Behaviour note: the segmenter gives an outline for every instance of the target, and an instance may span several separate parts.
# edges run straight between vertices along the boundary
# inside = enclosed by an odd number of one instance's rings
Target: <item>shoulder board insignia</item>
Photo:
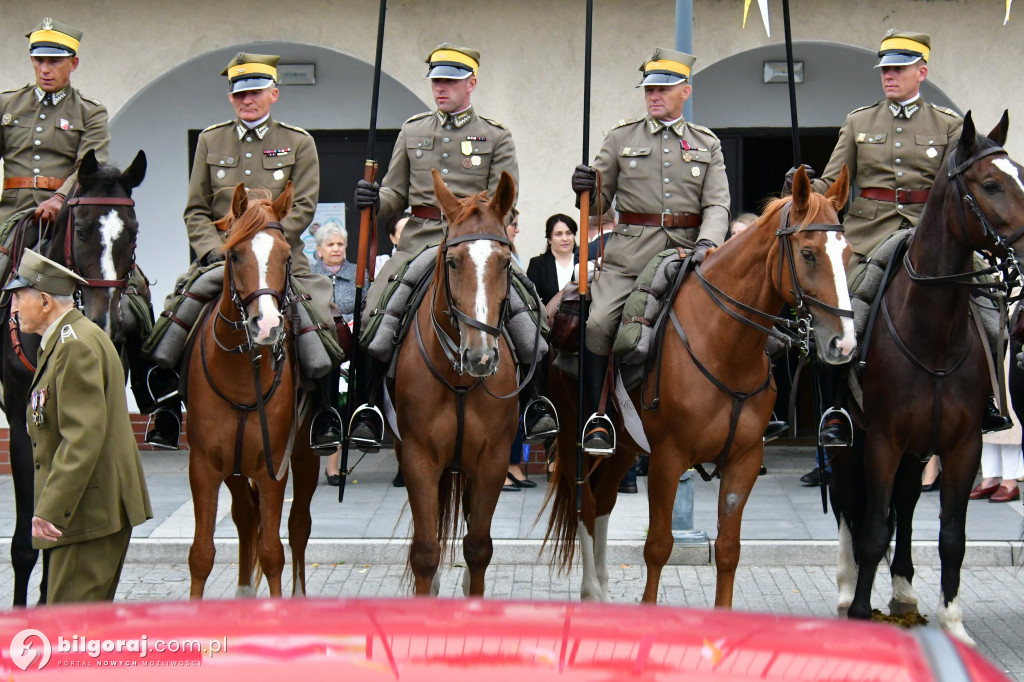
[[[495,119],[482,116],[480,116],[481,119],[491,124],[504,130],[508,130],[507,126]]]
[[[687,123],[687,126],[694,130],[698,131],[716,138],[717,140],[717,137],[714,132],[710,129],[704,126],[692,123]]]
[[[81,91],[75,90],[81,99],[87,102],[96,106],[105,106],[102,103],[95,99],[88,97],[81,93]]]
[[[428,111],[413,116],[406,120],[405,123],[409,123],[418,120],[431,116],[434,112]]]
[[[645,120],[646,116],[641,116],[631,119],[623,119],[617,122],[613,127],[613,129],[625,126],[642,122]]]
[[[930,103],[927,103],[934,109],[942,113],[950,116],[959,118],[960,116],[958,113],[950,108],[945,107]]]
[[[882,104],[882,100],[875,102],[875,103],[857,108],[850,112],[848,115],[850,115],[873,108]]]
[[[277,123],[282,127],[288,129],[301,133],[304,135],[309,136],[309,133],[303,128],[278,121]]]
[[[229,120],[230,121],[219,122],[221,123],[214,124],[206,128],[202,132],[204,133],[211,130],[232,124],[234,122]]]
[[[66,324],[61,328],[60,335],[60,340],[62,344],[69,338],[77,340],[77,336],[71,324]]]

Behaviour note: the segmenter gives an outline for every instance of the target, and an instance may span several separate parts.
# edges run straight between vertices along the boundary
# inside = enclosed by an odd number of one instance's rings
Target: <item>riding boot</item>
[[[136,390],[136,382],[133,378],[132,385],[141,411],[150,413],[145,442],[153,446],[164,449],[177,449],[181,427],[181,402],[179,394],[179,375],[173,370],[152,365],[145,374],[144,391]],[[144,408],[144,403],[149,409]]]
[[[852,422],[847,412],[841,408],[834,407],[843,373],[847,370],[847,366],[822,365],[818,367],[819,387],[823,405],[829,405],[823,412],[819,425],[818,441],[821,446],[829,447],[848,446],[852,444]]]
[[[605,414],[597,414],[600,400],[608,368],[609,356],[596,354],[584,347],[583,351],[584,387],[584,412],[591,415],[585,423],[582,445],[583,450],[592,456],[603,457],[611,456],[615,450],[615,431],[611,421]]]
[[[1013,423],[1010,417],[1002,414],[995,405],[994,394],[989,394],[982,421],[982,433],[989,433],[1001,431],[1013,428]]]
[[[310,446],[326,455],[330,455],[340,446],[342,430],[341,418],[337,410],[338,400],[338,388],[340,377],[340,368],[335,368],[316,381],[316,387],[312,393],[313,409],[310,432]]]
[[[358,367],[356,368],[354,402],[358,405],[353,412],[349,425],[348,437],[351,444],[362,450],[371,451],[381,448],[384,436],[384,417],[377,405],[387,366],[376,360],[364,351],[358,358]]]
[[[535,366],[531,381],[533,397],[528,401],[523,409],[524,442],[528,444],[543,443],[557,435],[559,428],[559,424],[557,414],[553,404],[545,395],[546,391],[546,374],[543,366]],[[530,367],[525,367],[524,371],[528,372]]]

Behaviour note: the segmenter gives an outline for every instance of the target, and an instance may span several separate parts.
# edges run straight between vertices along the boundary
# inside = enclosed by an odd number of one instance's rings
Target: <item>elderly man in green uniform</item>
[[[33,545],[38,549],[49,549],[47,600],[48,604],[113,600],[134,526],[140,525],[153,516],[140,458],[128,412],[124,388],[125,378],[117,351],[106,333],[75,308],[72,293],[84,280],[67,269],[30,250],[25,252],[15,279],[4,289],[12,292],[12,312],[17,313],[21,330],[42,335],[38,367],[30,389],[30,401],[27,418],[35,465],[35,503],[32,524]]]
[[[606,244],[602,275],[594,282],[584,357],[586,412],[593,413],[585,429],[583,449],[591,454],[606,455],[615,451],[614,431],[608,418],[595,414],[612,347],[627,296],[645,265],[659,252],[672,247],[702,253],[724,241],[729,223],[730,195],[720,141],[710,129],[685,121],[682,108],[693,92],[690,81],[695,56],[659,47],[640,67],[647,111],[645,116],[621,121],[608,133],[592,167],[578,165],[572,177],[572,189],[578,194],[590,190],[594,208],[599,200],[605,208],[615,199],[620,221]],[[597,171],[602,175],[602,197],[594,196]]]
[[[53,221],[74,183],[78,164],[87,151],[93,150],[100,162],[106,161],[109,137],[107,113],[103,104],[85,97],[70,85],[71,74],[79,65],[78,49],[83,32],[47,17],[26,35],[30,41],[30,55],[36,83],[0,93],[0,156],[4,163],[3,193],[0,202],[0,224],[21,211],[34,207],[37,219]]]
[[[379,206],[378,217],[387,217],[410,207],[412,215],[402,232],[396,251],[377,274],[366,295],[361,321],[366,325],[375,310],[391,275],[426,246],[440,244],[446,227],[433,190],[432,167],[439,170],[447,187],[458,197],[466,197],[485,191],[494,194],[503,171],[508,172],[518,185],[518,168],[514,143],[507,127],[496,120],[479,115],[471,104],[471,96],[476,87],[480,58],[479,51],[442,42],[426,59],[436,110],[419,114],[406,121],[402,126],[387,173],[381,184],[359,181],[354,200],[359,209]],[[366,365],[358,368],[359,406],[353,414],[350,439],[361,446],[378,447],[383,437],[383,419],[378,409],[368,402],[382,380],[372,360],[364,353]],[[546,400],[532,402],[527,408],[527,438],[536,441],[555,427],[550,404]]]
[[[198,259],[191,268],[223,261],[225,255],[221,250],[225,235],[214,222],[229,213],[234,189],[240,182],[251,188],[265,188],[276,199],[290,181],[294,192],[293,208],[281,221],[285,237],[292,246],[291,273],[309,293],[322,321],[333,320],[330,304],[334,289],[326,277],[312,273],[303,249],[302,235],[312,221],[319,195],[320,171],[317,150],[313,138],[303,129],[273,120],[270,107],[278,100],[277,67],[280,56],[239,52],[220,74],[229,78],[229,98],[237,118],[208,127],[199,135],[189,185],[187,205],[184,214],[190,245]],[[163,407],[155,414],[155,427],[147,436],[147,441],[162,445],[174,445],[180,417],[180,403],[176,392],[177,378],[171,371],[154,368],[153,395]],[[313,393],[315,409],[311,442],[318,449],[335,449],[340,441],[340,418],[333,408],[339,377],[336,371],[327,374]],[[161,436],[174,428],[174,437]]]
[[[936,176],[944,170],[948,155],[961,135],[962,119],[953,110],[924,102],[919,89],[927,76],[931,49],[929,35],[890,29],[882,39],[875,68],[880,70],[884,99],[850,113],[841,127],[837,144],[821,177],[811,181],[815,191],[825,192],[835,180],[844,164],[853,171],[853,179],[860,192],[852,201],[844,219],[845,232],[853,251],[848,267],[848,273],[887,237],[897,231],[916,226]],[[844,413],[831,410],[825,414],[820,439],[823,445],[843,445],[850,443],[851,427]],[[999,428],[1005,418],[992,407],[985,420],[985,428]],[[834,387],[825,385],[825,395],[834,394]],[[787,175],[787,183],[791,183],[793,168]],[[836,377],[831,377],[826,383],[835,383]]]

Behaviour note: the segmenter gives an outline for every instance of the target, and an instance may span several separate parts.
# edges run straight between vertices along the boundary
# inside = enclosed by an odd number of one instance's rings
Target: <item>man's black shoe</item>
[[[559,427],[557,417],[553,405],[547,398],[540,397],[532,400],[526,406],[523,419],[524,427],[524,444],[540,444],[557,435]]]
[[[349,428],[349,439],[351,443],[360,449],[370,451],[381,448],[384,428],[383,416],[375,406],[367,404],[358,407],[352,417]]]
[[[836,418],[826,420],[819,433],[819,444],[826,447],[833,446],[847,446],[851,444],[852,440],[852,436],[843,420]]]
[[[615,448],[614,428],[607,416],[594,414],[588,421],[585,427],[585,432],[582,444],[582,449],[591,456],[606,457],[614,454]]]
[[[763,441],[766,443],[779,437],[788,430],[789,426],[785,421],[771,420],[768,423],[763,435]]]
[[[145,442],[155,447],[163,449],[178,449],[178,443],[180,435],[180,419],[171,409],[159,408],[150,415],[149,422],[150,427],[147,431]]]
[[[313,417],[310,432],[310,446],[314,449],[329,455],[341,445],[341,419],[336,410],[330,408],[317,412]]]
[[[403,475],[400,469],[399,469],[392,482],[393,487],[400,488],[405,487],[405,483]]]
[[[625,494],[638,494],[638,487],[635,481],[631,483],[620,483],[618,489],[618,493]]]
[[[806,486],[812,486],[816,487],[820,485],[820,479],[819,470],[817,467],[800,477],[800,481]]]
[[[982,421],[982,433],[991,433],[1011,429],[1013,425],[1012,419],[1008,416],[1002,415],[996,407],[994,402],[994,398],[991,395],[986,406]]]

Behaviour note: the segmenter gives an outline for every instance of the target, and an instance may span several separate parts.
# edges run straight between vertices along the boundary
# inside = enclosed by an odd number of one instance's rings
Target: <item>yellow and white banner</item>
[[[770,37],[770,30],[768,14],[768,0],[758,0],[758,4],[765,29],[768,36]],[[749,9],[752,0],[744,0],[743,28],[745,28]],[[1008,3],[1013,0],[1007,0]]]

